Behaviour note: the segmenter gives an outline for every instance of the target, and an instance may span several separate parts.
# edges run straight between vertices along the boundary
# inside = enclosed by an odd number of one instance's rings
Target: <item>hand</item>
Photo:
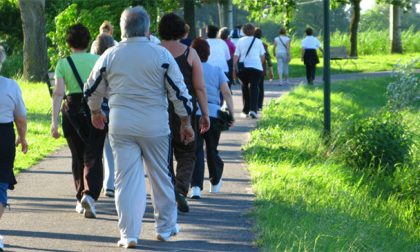
[[[206,132],[210,129],[210,120],[208,115],[204,116],[202,115],[199,120],[199,123],[200,133],[203,134]]]
[[[194,141],[194,131],[191,125],[189,124],[181,124],[180,133],[181,141],[186,145]]]
[[[105,127],[106,122],[107,124],[107,119],[105,114],[101,111],[96,112],[92,111],[91,116],[91,121],[93,126],[98,129],[103,130]]]
[[[21,151],[25,154],[26,154],[28,149],[28,145],[25,138],[22,138],[18,137],[16,143],[16,147],[20,146],[18,145],[21,144]]]
[[[57,123],[52,123],[51,128],[51,134],[53,138],[57,139],[61,136],[60,135],[58,131],[58,127]]]

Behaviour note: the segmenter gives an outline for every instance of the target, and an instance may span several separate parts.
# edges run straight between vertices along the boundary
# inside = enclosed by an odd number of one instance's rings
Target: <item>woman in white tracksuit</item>
[[[280,35],[274,39],[273,52],[273,53],[277,59],[278,73],[280,84],[280,85],[284,84],[288,84],[289,67],[289,63],[291,59],[290,48],[290,39],[287,35],[286,37],[286,32],[285,28],[281,28],[279,33]],[[284,78],[284,83],[283,80],[283,76]]]

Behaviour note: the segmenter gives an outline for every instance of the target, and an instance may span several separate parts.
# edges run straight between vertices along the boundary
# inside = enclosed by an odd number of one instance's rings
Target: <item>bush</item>
[[[380,169],[389,174],[393,173],[397,164],[402,164],[410,159],[410,151],[412,143],[412,137],[406,128],[402,123],[402,119],[400,115],[394,112],[384,111],[366,119],[361,119],[350,121],[350,127],[338,136],[337,144],[339,156],[349,165],[357,169],[369,169],[374,172]]]
[[[415,66],[420,59],[415,59],[408,63],[404,64],[397,64],[394,68],[393,73],[394,81],[389,84],[387,88],[388,105],[393,109],[400,109],[414,105],[418,101],[420,100],[420,79],[416,72]]]
[[[23,71],[23,54],[22,50],[19,50],[12,54],[7,56],[6,60],[2,66],[2,68],[0,72],[0,75],[10,78],[16,79],[20,79],[21,76]]]

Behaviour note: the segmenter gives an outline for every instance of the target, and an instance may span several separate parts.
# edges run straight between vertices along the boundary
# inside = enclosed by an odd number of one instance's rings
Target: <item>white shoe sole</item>
[[[137,244],[137,242],[133,240],[132,240],[127,243],[123,242],[124,241],[119,240],[117,244],[119,246],[117,247],[130,248],[136,248]]]

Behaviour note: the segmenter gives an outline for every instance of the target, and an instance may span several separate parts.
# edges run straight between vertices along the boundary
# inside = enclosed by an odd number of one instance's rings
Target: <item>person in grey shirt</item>
[[[115,166],[115,198],[121,238],[118,243],[119,246],[129,248],[136,247],[141,228],[141,219],[144,214],[146,203],[146,190],[144,176],[143,161],[145,165],[151,187],[152,201],[154,208],[156,233],[157,240],[166,241],[180,231],[177,222],[177,209],[175,200],[174,189],[169,172],[170,140],[170,132],[168,120],[168,98],[173,103],[175,111],[181,120],[181,138],[186,145],[194,140],[194,134],[189,117],[192,111],[191,97],[184,82],[183,77],[173,56],[164,48],[151,42],[147,37],[149,35],[150,19],[143,7],[138,6],[125,9],[121,16],[120,23],[123,40],[119,44],[107,50],[99,59],[93,69],[85,86],[85,92],[91,112],[93,125],[98,128],[105,128],[106,118],[101,110],[101,104],[103,97],[107,97],[109,101],[110,112],[109,119],[109,134],[111,146],[114,152]]]
[[[27,111],[22,96],[21,91],[18,85],[14,80],[0,76],[0,218],[2,217],[4,210],[8,203],[7,189],[13,189],[16,181],[13,171],[16,150],[16,146],[20,144],[22,148],[22,152],[26,153],[28,149],[28,145],[26,141],[26,136],[27,124],[26,117]],[[2,65],[6,58],[6,53],[2,46],[0,46],[0,71]],[[4,250],[3,237],[0,235],[0,251]],[[16,140],[14,128],[14,122],[16,126],[18,136]]]

